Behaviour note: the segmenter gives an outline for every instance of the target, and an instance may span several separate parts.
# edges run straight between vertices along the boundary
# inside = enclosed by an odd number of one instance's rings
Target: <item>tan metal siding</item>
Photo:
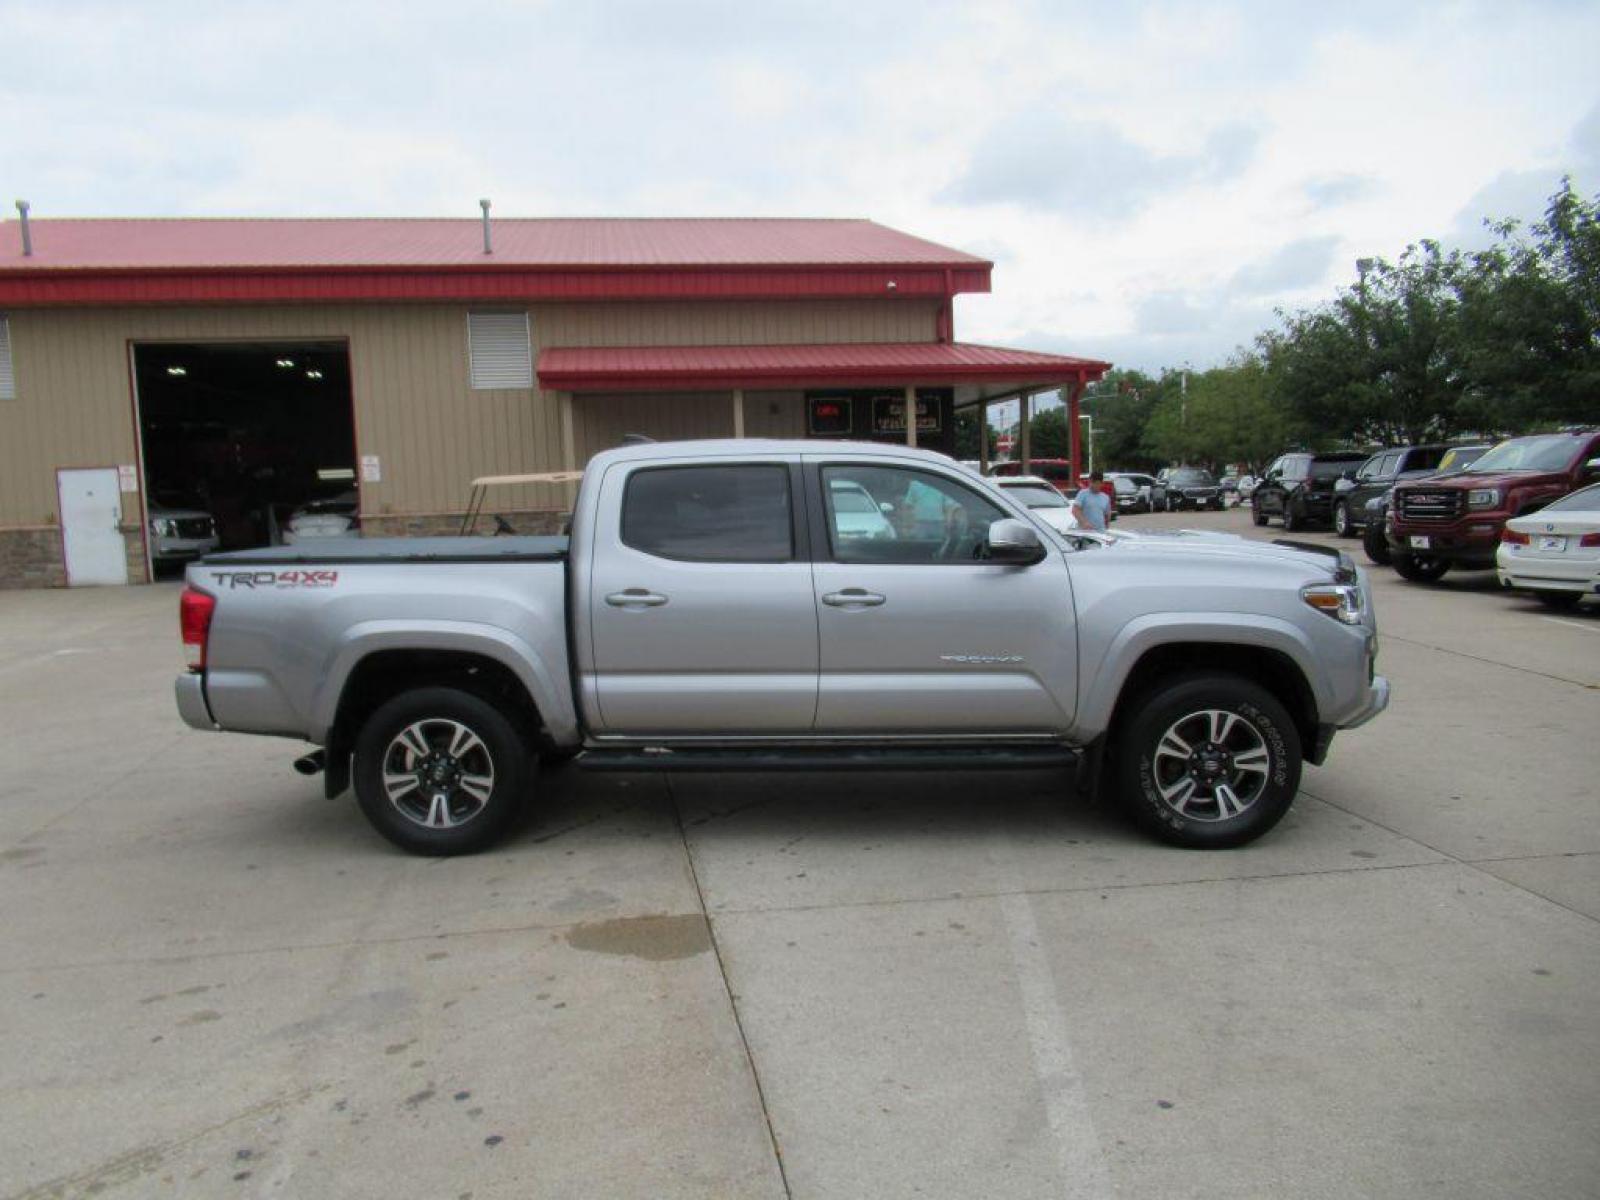
[[[767,303],[650,303],[536,306],[532,309],[534,346],[615,346],[784,344],[797,343],[935,341],[937,304],[919,301],[798,301]]]
[[[129,342],[172,340],[346,340],[350,347],[358,453],[380,457],[383,479],[362,487],[363,511],[376,515],[459,511],[476,475],[557,470],[563,466],[560,396],[535,389],[479,390],[469,388],[465,305],[9,310],[17,399],[0,403],[0,526],[52,524],[56,519],[55,468],[125,464],[136,462]],[[936,306],[928,301],[887,301],[530,305],[533,347],[572,345],[726,344],[934,340]],[[595,416],[593,398],[574,402],[575,436],[581,462],[622,432],[659,430],[669,436],[723,436],[732,431],[731,398],[721,395],[635,398],[623,408]],[[799,431],[797,398],[776,418],[753,395],[746,398],[747,434]],[[504,509],[566,507],[565,488],[523,488],[495,501]],[[137,497],[125,497],[125,519],[138,519]]]

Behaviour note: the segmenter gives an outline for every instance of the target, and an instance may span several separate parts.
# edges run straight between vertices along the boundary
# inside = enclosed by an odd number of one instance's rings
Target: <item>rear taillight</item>
[[[1501,533],[1501,542],[1508,544],[1525,545],[1530,544],[1530,535],[1510,528],[1504,528]]]
[[[1600,532],[1587,533],[1582,535],[1579,541],[1580,547],[1589,548],[1600,547]]]
[[[205,671],[207,644],[210,625],[216,602],[214,597],[190,586],[183,592],[180,599],[180,628],[186,662],[190,671],[197,673]]]

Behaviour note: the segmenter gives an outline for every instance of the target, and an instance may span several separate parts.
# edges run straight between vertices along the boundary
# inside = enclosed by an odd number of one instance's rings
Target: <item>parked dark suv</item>
[[[1224,507],[1221,488],[1214,476],[1208,471],[1196,468],[1178,467],[1170,470],[1164,482],[1167,511],[1178,511],[1188,507],[1197,510],[1205,508],[1220,510]]]
[[[1286,531],[1295,531],[1312,523],[1331,524],[1333,520],[1336,483],[1343,478],[1352,477],[1369,456],[1360,452],[1339,452],[1323,453],[1298,452],[1282,455],[1268,466],[1251,498],[1253,521],[1261,527],[1274,517],[1280,518]]]
[[[1359,466],[1353,478],[1336,480],[1332,519],[1333,531],[1340,536],[1354,536],[1364,528],[1367,517],[1367,501],[1384,494],[1397,482],[1437,473],[1448,446],[1437,444],[1399,447],[1378,451]]]

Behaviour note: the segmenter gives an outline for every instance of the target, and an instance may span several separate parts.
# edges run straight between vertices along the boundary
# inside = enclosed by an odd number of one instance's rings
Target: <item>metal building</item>
[[[1071,399],[1108,367],[1099,361],[956,343],[951,305],[956,294],[989,291],[992,263],[862,220],[198,220],[14,220],[0,225],[0,586],[140,582],[208,518],[223,546],[279,539],[298,512],[343,503],[364,535],[435,533],[455,529],[476,476],[571,470],[630,432],[656,437],[801,436],[901,439],[952,451],[956,409],[1063,387]],[[522,532],[553,529],[570,502],[570,485],[532,485],[495,498],[496,510]]]

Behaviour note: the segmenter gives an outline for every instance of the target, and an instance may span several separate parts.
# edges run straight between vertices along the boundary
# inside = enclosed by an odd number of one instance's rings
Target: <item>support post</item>
[[[906,445],[913,447],[917,446],[917,414],[916,389],[914,385],[907,385],[904,390],[904,404],[906,428]]]
[[[742,389],[734,389],[732,394],[733,402],[733,436],[737,439],[744,439],[745,432],[744,393]]]
[[[1068,427],[1070,451],[1070,468],[1073,488],[1080,486],[1080,476],[1082,460],[1081,432],[1080,427],[1080,400],[1085,387],[1084,381],[1080,378],[1067,386],[1066,390]]]
[[[978,457],[981,474],[987,476],[989,472],[989,460],[987,443],[988,421],[988,406],[987,401],[980,401],[977,407],[978,423]]]
[[[559,403],[563,460],[563,469],[569,471],[578,470],[578,465],[575,444],[575,415],[573,409],[573,395],[569,392],[561,392],[559,396]],[[576,501],[577,483],[565,484],[568,505]]]
[[[1021,474],[1031,474],[1031,443],[1030,432],[1032,395],[1024,392],[1019,399],[1019,434],[1018,441],[1020,452]]]

